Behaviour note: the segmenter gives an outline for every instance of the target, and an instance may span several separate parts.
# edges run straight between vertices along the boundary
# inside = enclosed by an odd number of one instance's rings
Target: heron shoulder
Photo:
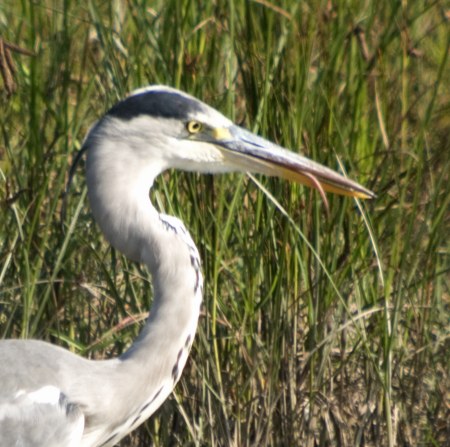
[[[53,447],[64,445],[76,447],[80,444],[84,428],[84,416],[78,405],[69,401],[66,395],[56,386],[46,385],[30,391],[20,390],[10,399],[0,401],[0,445],[42,445]]]

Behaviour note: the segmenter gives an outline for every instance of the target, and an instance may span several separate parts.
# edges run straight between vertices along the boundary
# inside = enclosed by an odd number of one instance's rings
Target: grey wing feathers
[[[56,386],[45,386],[30,392],[18,391],[12,399],[6,400],[0,400],[0,445],[15,447],[75,447],[80,445],[84,427],[84,416],[77,405],[69,402],[67,398]]]

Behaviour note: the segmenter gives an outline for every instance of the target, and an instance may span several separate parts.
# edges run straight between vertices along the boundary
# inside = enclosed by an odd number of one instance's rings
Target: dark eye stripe
[[[130,120],[141,115],[148,115],[154,117],[171,118],[185,121],[195,114],[203,111],[204,107],[201,102],[174,92],[160,91],[156,90],[133,95],[121,101],[115,105],[108,111],[107,115],[116,117],[125,120]]]

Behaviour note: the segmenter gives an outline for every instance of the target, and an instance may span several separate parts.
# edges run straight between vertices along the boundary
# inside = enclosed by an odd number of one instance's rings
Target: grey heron
[[[127,351],[117,358],[98,361],[85,359],[57,346],[37,340],[5,340],[0,342],[0,446],[112,446],[148,418],[170,394],[180,377],[194,339],[202,298],[202,278],[200,257],[190,234],[179,219],[159,213],[149,200],[149,191],[156,176],[170,168],[208,173],[219,173],[232,171],[253,172],[285,178],[336,193],[362,198],[372,198],[373,193],[357,183],[315,162],[285,149],[235,125],[219,112],[186,93],[164,86],[151,86],[136,91],[112,107],[89,131],[81,151],[87,153],[86,165],[88,196],[94,217],[110,244],[133,260],[146,264],[152,276],[154,297],[149,317],[139,336]]]

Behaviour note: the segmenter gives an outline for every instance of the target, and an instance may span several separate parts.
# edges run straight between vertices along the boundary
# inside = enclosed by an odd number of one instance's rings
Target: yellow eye
[[[195,134],[201,131],[203,127],[202,123],[198,121],[193,120],[188,122],[187,121],[186,127],[187,131],[191,134]]]

